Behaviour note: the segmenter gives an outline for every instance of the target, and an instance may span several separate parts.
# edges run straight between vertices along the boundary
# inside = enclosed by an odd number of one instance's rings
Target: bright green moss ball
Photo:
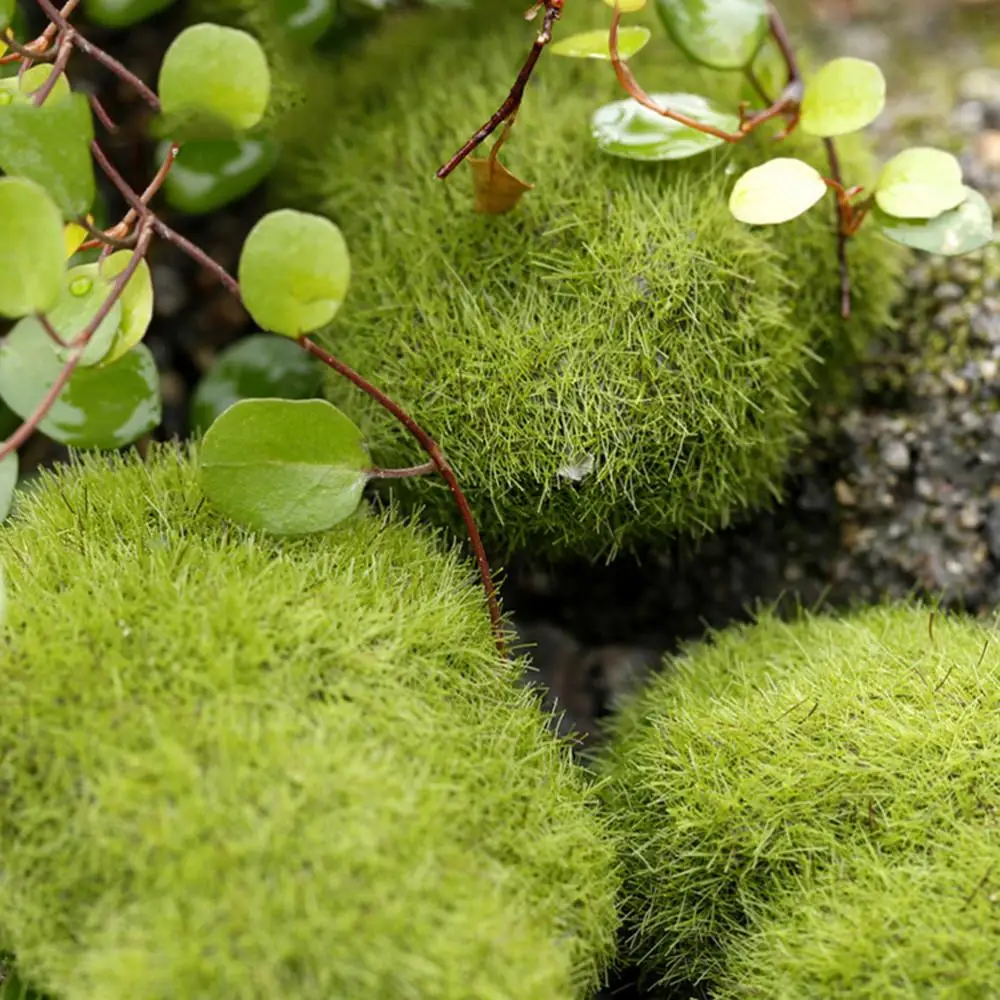
[[[537,30],[523,23],[522,4],[503,3],[389,19],[367,44],[330,60],[324,83],[314,78],[276,197],[329,213],[346,232],[354,275],[346,304],[325,339],[331,348],[400,401],[439,440],[467,490],[489,540],[497,549],[531,546],[550,552],[577,551],[594,556],[636,543],[715,528],[779,494],[786,460],[800,441],[815,378],[825,379],[817,356],[848,356],[887,315],[897,263],[880,238],[867,232],[851,250],[857,286],[855,319],[842,322],[830,205],[779,231],[753,231],[730,217],[726,198],[738,170],[777,149],[768,137],[694,161],[639,165],[600,154],[588,134],[591,112],[621,96],[608,64],[545,55],[503,156],[517,175],[536,185],[514,212],[501,217],[474,214],[468,166],[442,184],[434,171],[494,109],[510,86]],[[706,89],[737,105],[732,74],[701,75],[686,64],[658,28],[658,39],[635,62],[651,89]],[[421,459],[409,436],[342,381],[331,381],[330,395],[365,425],[381,465],[409,465]],[[403,488],[435,518],[454,523],[453,503],[436,478]],[[601,4],[573,4],[558,29],[561,36],[608,20]],[[849,176],[863,178],[870,165],[855,143],[844,153]],[[811,141],[794,145],[822,161],[822,147]]]
[[[1000,938],[1000,908],[992,875],[1000,866],[1000,846],[995,832],[962,838],[926,858],[891,866],[875,854],[859,860],[851,872],[830,874],[809,890],[790,893],[755,933],[733,947],[724,982],[713,993],[714,1000],[740,1000],[750,995],[772,1000],[802,1000],[806,998],[843,998],[853,1000],[990,1000],[1000,994],[1000,970],[997,943]]]
[[[363,514],[322,536],[296,541],[267,539],[223,523],[203,503],[192,466],[174,451],[162,450],[148,464],[96,458],[43,480],[0,536],[9,602],[0,666],[0,858],[0,948],[16,952],[22,975],[64,1000],[429,1000],[569,1000],[589,994],[613,948],[614,928],[612,853],[584,778],[573,769],[568,748],[550,736],[533,695],[515,684],[517,666],[498,661],[479,593],[463,565],[426,534],[399,520]]]
[[[886,866],[909,863],[954,838],[956,830],[986,831],[1000,802],[1000,653],[986,628],[963,618],[937,620],[930,638],[927,609],[878,608],[845,620],[811,617],[790,625],[767,617],[755,626],[727,631],[667,664],[668,669],[623,713],[604,763],[609,780],[607,800],[623,842],[624,908],[632,954],[670,980],[727,977],[727,955],[746,933],[770,918],[774,900],[807,890],[812,881],[877,851]],[[855,996],[804,990],[799,997]]]

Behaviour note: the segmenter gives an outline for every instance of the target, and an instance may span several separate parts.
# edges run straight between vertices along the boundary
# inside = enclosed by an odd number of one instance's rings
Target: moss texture
[[[493,545],[579,551],[594,556],[635,543],[714,528],[778,494],[786,461],[800,439],[820,355],[844,361],[887,316],[899,257],[869,230],[851,250],[857,287],[855,319],[847,327],[840,321],[831,212],[822,209],[781,230],[752,231],[731,219],[725,202],[735,171],[775,149],[768,137],[693,162],[652,165],[610,159],[593,148],[587,123],[596,106],[622,96],[607,65],[545,56],[505,156],[516,173],[539,186],[509,216],[484,218],[471,212],[470,180],[465,168],[443,185],[433,171],[494,108],[509,86],[534,37],[519,15],[522,5],[504,1],[462,10],[390,18],[362,49],[334,62],[289,133],[306,137],[288,156],[276,197],[328,213],[345,229],[355,272],[348,300],[327,339],[339,354],[396,396],[437,436],[454,464]],[[687,67],[660,32],[635,63],[651,89],[697,89],[735,102],[733,75],[703,75]],[[406,465],[418,458],[409,438],[346,386],[333,381],[331,395],[365,425],[382,465]],[[430,479],[404,487],[437,519],[453,522],[451,502],[438,483]],[[608,19],[602,5],[573,4],[559,30],[564,35]],[[864,181],[871,165],[857,145],[844,144],[848,176]],[[822,148],[809,140],[790,147],[822,160]]]
[[[673,981],[695,978],[739,983],[726,961],[743,936],[775,920],[771,956],[775,961],[784,933],[793,936],[802,927],[772,912],[783,896],[793,917],[811,883],[872,854],[888,880],[890,866],[909,864],[964,835],[996,838],[991,818],[1000,801],[1000,654],[981,625],[959,618],[936,621],[930,638],[926,609],[883,606],[843,621],[811,617],[790,625],[765,617],[756,626],[728,631],[668,664],[669,669],[622,714],[604,764],[609,779],[608,800],[624,845],[624,912],[632,954]],[[995,964],[983,971],[1000,991],[1000,971]],[[976,854],[958,860],[966,875],[976,867]],[[856,996],[803,990],[797,996]],[[804,964],[823,961],[820,944]],[[793,953],[783,962],[790,971],[798,960]],[[864,877],[857,892],[863,896],[871,879]],[[795,920],[816,921],[805,909]],[[848,934],[843,923],[832,939]]]
[[[998,995],[997,942],[1000,938],[1000,914],[993,875],[1000,866],[1000,849],[995,834],[964,837],[930,856],[891,866],[877,855],[857,859],[850,873],[830,873],[817,884],[788,894],[772,916],[753,935],[736,943],[731,952],[725,981],[713,994],[714,1000],[738,1000],[755,996],[778,1000],[801,1000],[805,997],[874,1000],[986,1000]]]
[[[465,567],[424,532],[390,517],[359,516],[327,535],[299,541],[268,540],[222,523],[202,503],[191,464],[172,450],[162,450],[148,464],[98,459],[44,478],[0,537],[10,600],[0,671],[0,857],[0,943],[17,954],[23,975],[65,1000],[193,1000],[207,997],[372,1000],[563,1000],[588,994],[612,949],[615,928],[613,854],[584,779],[571,763],[569,748],[549,735],[534,696],[514,683],[518,668],[496,658],[480,596]]]

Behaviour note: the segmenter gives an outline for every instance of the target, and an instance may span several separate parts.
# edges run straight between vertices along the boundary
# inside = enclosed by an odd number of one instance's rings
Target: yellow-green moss
[[[667,668],[619,719],[603,766],[609,779],[607,800],[623,843],[623,916],[628,926],[631,955],[673,982],[701,978],[738,985],[741,975],[729,967],[730,956],[752,950],[757,986],[768,976],[760,944],[740,944],[758,932],[778,950],[782,940],[817,922],[812,884],[850,870],[867,856],[879,857],[884,875],[890,866],[922,863],[931,851],[955,855],[958,836],[995,838],[992,817],[1000,804],[1000,654],[984,626],[964,618],[937,619],[930,638],[927,609],[883,606],[844,620],[819,617],[788,624],[766,617],[755,626],[730,630],[666,664]],[[875,996],[879,994],[801,989],[798,997]],[[971,852],[960,860],[963,885],[976,867]],[[834,944],[846,948],[846,924],[830,930]],[[809,982],[808,965],[820,960],[815,953],[804,958],[802,986]],[[788,914],[799,906],[806,908],[801,927]],[[796,955],[781,962],[793,982]],[[995,963],[991,972],[994,994],[1000,985]],[[796,996],[763,989],[762,997]],[[882,913],[893,905],[888,896],[879,903]],[[844,903],[854,913],[864,904]]]
[[[325,535],[296,541],[267,539],[224,524],[203,504],[191,464],[173,450],[161,450],[148,463],[96,458],[42,479],[0,535],[9,602],[0,663],[0,946],[16,952],[21,974],[64,1000],[331,1000],[569,1000],[589,994],[610,955],[614,934],[612,851],[583,776],[573,768],[568,747],[550,736],[533,694],[515,684],[518,666],[497,660],[479,591],[460,562],[440,549],[432,536],[394,518],[362,514]]]

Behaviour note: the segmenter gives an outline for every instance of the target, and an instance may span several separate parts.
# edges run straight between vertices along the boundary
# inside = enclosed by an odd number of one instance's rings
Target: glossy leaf
[[[252,229],[244,244],[239,263],[239,280],[245,306],[254,320],[262,329],[292,337],[297,337],[326,325],[338,311],[346,294],[350,277],[350,261],[346,244],[338,227],[323,217],[286,209],[265,215]]]
[[[63,284],[63,291],[57,304],[48,314],[49,323],[64,341],[69,342],[85,329],[111,295],[112,285],[102,277],[97,264],[76,266],[65,273]],[[97,364],[107,357],[123,315],[121,300],[115,302],[90,339],[80,362],[82,368]],[[56,348],[61,361],[69,360],[69,349]],[[23,323],[36,323],[35,318],[27,318]]]
[[[171,6],[174,0],[83,0],[83,7],[89,21],[99,26],[118,29],[132,26],[153,16]]]
[[[592,134],[599,148],[612,155],[642,161],[657,161],[678,160],[701,154],[721,144],[723,140],[659,115],[630,98],[606,105],[595,112],[591,121]],[[661,107],[681,113],[701,123],[711,125],[725,132],[736,132],[740,124],[737,116],[723,112],[706,99],[697,95],[663,93],[650,95]]]
[[[994,238],[994,221],[989,204],[979,192],[967,187],[965,201],[957,207],[929,220],[895,218],[885,213],[876,205],[872,211],[872,218],[886,236],[895,242],[915,249],[946,256],[956,256],[972,252],[991,243]]]
[[[241,399],[259,398],[306,399],[316,396],[320,389],[324,369],[320,363],[288,338],[266,334],[257,334],[242,339],[221,353],[196,387],[192,401],[190,422],[194,433],[204,433],[225,410]]]
[[[236,129],[249,129],[261,122],[268,103],[270,91],[270,74],[265,54],[256,39],[244,31],[212,24],[197,24],[182,31],[166,51],[160,72],[158,89],[163,115],[182,119],[192,116],[219,120]]]
[[[31,96],[46,83],[52,71],[51,64],[41,64],[32,67],[22,75],[0,80],[0,106],[6,106],[12,103],[31,104]],[[68,96],[71,91],[66,75],[61,73],[47,99],[48,102],[54,102]]]
[[[717,69],[742,69],[752,61],[766,35],[768,24],[768,0],[656,0],[656,7],[661,19],[675,42],[692,61]]]
[[[168,204],[179,211],[193,216],[212,212],[246,195],[264,180],[277,161],[278,147],[272,140],[261,139],[212,140],[192,141],[184,144],[164,184],[163,190]],[[168,144],[164,143],[158,151],[158,163],[163,162]]]
[[[0,314],[11,319],[37,312],[46,312],[56,304],[61,293],[65,262],[62,218],[58,209],[44,189],[32,181],[18,177],[0,177]]]
[[[602,29],[594,31],[590,31],[563,38],[551,46],[551,54],[577,58],[590,58],[610,61],[609,34],[607,30]],[[639,26],[620,27],[618,40],[620,58],[626,60],[632,57],[648,43],[651,37],[649,29]]]
[[[613,8],[617,5],[623,13],[633,13],[643,9],[646,5],[646,0],[603,0],[606,5]]]
[[[520,201],[524,194],[533,189],[533,185],[522,180],[512,173],[499,159],[490,157],[480,158],[470,157],[467,161],[473,175],[475,211],[486,214],[503,214],[513,209]]]
[[[18,456],[16,451],[13,451],[0,461],[0,522],[4,521],[9,515],[18,478]]]
[[[123,447],[148,433],[159,424],[161,416],[158,372],[152,355],[144,345],[139,345],[113,365],[77,369],[38,428],[53,440],[71,447],[113,449]],[[24,320],[15,327],[0,346],[0,396],[23,420],[30,416],[52,386],[64,367],[38,324],[32,320]]]
[[[127,283],[120,299],[120,319],[110,346],[101,363],[105,365],[111,364],[122,357],[143,339],[152,320],[154,304],[154,291],[151,273],[147,263],[143,258]],[[100,275],[110,284],[127,269],[134,253],[128,249],[112,253],[100,265]]]
[[[312,45],[328,32],[334,21],[336,10],[334,0],[274,0],[277,16],[285,38],[300,45]]]
[[[63,229],[64,237],[65,254],[67,259],[71,258],[76,254],[80,247],[88,239],[88,233],[83,227],[76,223],[68,223]]]
[[[29,103],[13,103],[0,108],[0,167],[5,173],[30,179],[44,187],[67,218],[76,218],[86,214],[94,200],[95,184],[90,148],[93,137],[93,122],[87,99],[81,94],[72,94],[66,98],[37,107]]]
[[[794,158],[776,158],[746,172],[736,183],[730,198],[729,207],[736,220],[753,225],[765,225],[778,224],[792,220],[805,212],[818,202],[827,191],[821,174],[809,165]]]
[[[944,151],[925,147],[915,147],[901,152],[885,165],[876,185],[875,198],[878,207],[887,214],[902,219],[931,219],[958,206],[965,200],[967,189],[963,183],[961,166],[954,156]]]
[[[805,133],[820,137],[833,137],[857,131],[867,126],[880,115],[885,106],[886,82],[878,66],[869,61],[853,58],[839,58],[823,66],[813,79],[807,82],[801,108],[800,126]]]
[[[207,499],[225,516],[246,527],[282,535],[306,534],[326,530],[351,515],[359,506],[370,463],[360,430],[341,412],[325,400],[290,401],[253,399],[236,403],[217,419],[205,436],[200,457],[201,482]]]

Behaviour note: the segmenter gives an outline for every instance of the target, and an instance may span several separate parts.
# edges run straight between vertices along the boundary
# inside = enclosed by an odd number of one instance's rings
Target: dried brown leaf
[[[468,162],[473,174],[474,196],[474,205],[477,212],[488,214],[503,214],[512,210],[526,192],[532,190],[534,186],[519,179],[497,159],[493,157],[485,158],[470,158]]]

